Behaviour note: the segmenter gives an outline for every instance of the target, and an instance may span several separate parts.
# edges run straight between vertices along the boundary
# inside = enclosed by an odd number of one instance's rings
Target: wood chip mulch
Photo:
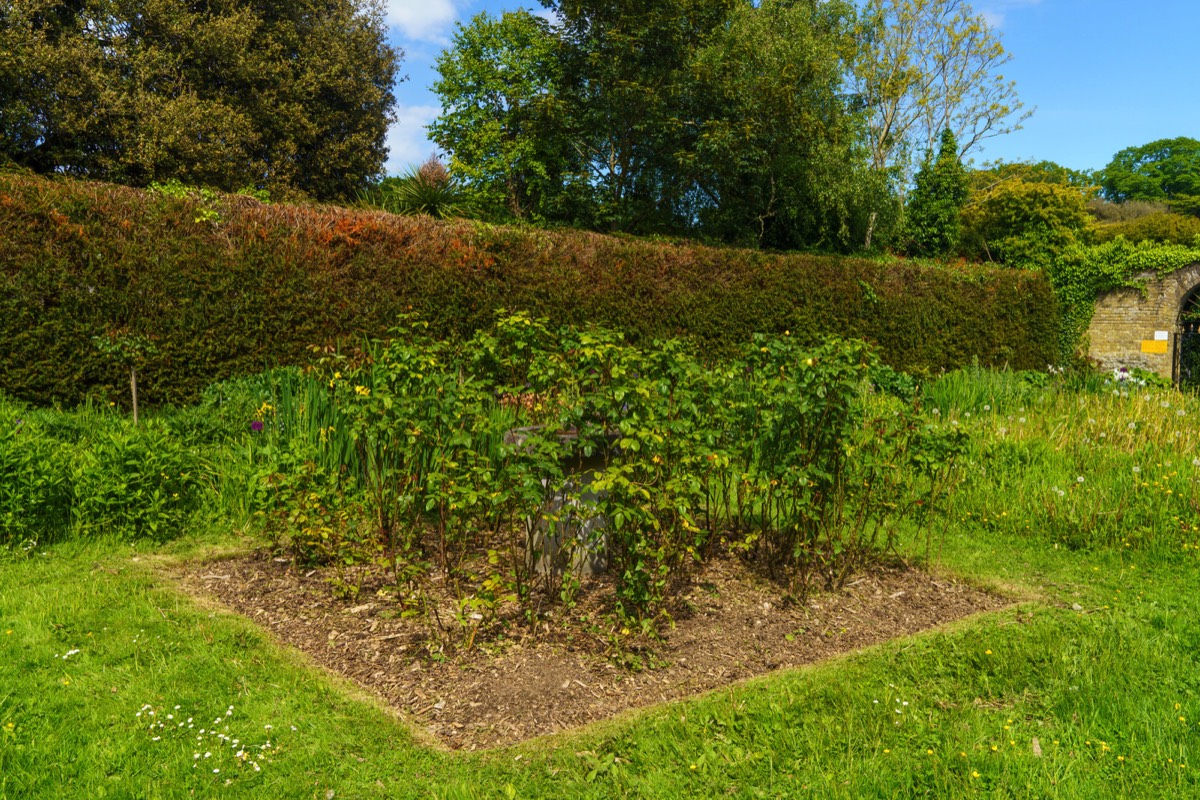
[[[248,617],[285,643],[386,699],[414,724],[451,749],[476,749],[508,745],[607,718],[630,709],[690,696],[750,677],[813,662],[1010,604],[1010,600],[952,580],[899,566],[881,568],[851,581],[843,590],[812,596],[806,604],[783,603],[779,587],[755,577],[731,558],[695,577],[683,598],[672,627],[658,640],[625,647],[625,664],[598,629],[580,622],[580,609],[533,634],[523,626],[510,628],[506,638],[480,635],[473,646],[440,661],[430,657],[429,631],[422,622],[398,617],[393,602],[364,590],[355,602],[335,599],[326,574],[315,570],[298,571],[289,560],[259,553],[235,559],[190,565],[180,577],[186,589]],[[629,658],[645,668],[631,670]]]

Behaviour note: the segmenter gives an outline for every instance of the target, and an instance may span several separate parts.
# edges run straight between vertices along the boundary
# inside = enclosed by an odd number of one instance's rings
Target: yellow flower
[[[934,751],[931,749],[927,749],[927,755],[933,755]]]
[[[972,773],[972,777],[977,779],[982,776],[981,775],[978,771],[973,771]]]
[[[364,386],[359,385],[355,387],[355,393],[361,396],[366,397],[370,395],[370,389]]]
[[[992,650],[988,649],[984,651],[986,655],[992,655]]]

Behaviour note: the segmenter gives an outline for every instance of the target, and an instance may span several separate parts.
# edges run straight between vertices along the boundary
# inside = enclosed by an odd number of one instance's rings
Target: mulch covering
[[[507,745],[610,717],[626,710],[690,696],[750,677],[813,662],[1011,603],[1008,599],[897,564],[855,578],[843,590],[813,595],[805,604],[781,602],[781,588],[756,576],[736,559],[720,560],[695,577],[676,605],[673,622],[658,640],[608,635],[616,630],[603,609],[611,606],[611,589],[602,581],[590,583],[569,615],[561,609],[537,628],[494,624],[477,632],[469,649],[433,647],[427,621],[399,616],[397,601],[375,592],[368,575],[357,601],[335,599],[325,570],[297,570],[290,560],[259,552],[249,557],[191,565],[181,578],[190,592],[214,598],[269,630],[275,637],[386,699],[414,723],[451,749],[475,749]],[[454,616],[443,610],[443,623]]]

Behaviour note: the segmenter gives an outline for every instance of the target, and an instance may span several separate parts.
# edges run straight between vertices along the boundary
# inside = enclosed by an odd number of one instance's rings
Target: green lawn
[[[1047,385],[1037,376],[978,373],[949,375],[928,387],[924,406],[931,424],[969,429],[972,445],[961,466],[965,482],[950,501],[945,536],[901,542],[911,559],[933,552],[933,568],[1008,592],[1022,604],[794,672],[779,674],[515,748],[474,755],[440,751],[367,695],[272,642],[250,622],[190,599],[173,586],[171,563],[254,547],[219,520],[238,505],[218,506],[200,531],[161,545],[106,542],[81,528],[54,545],[0,551],[0,798],[241,796],[270,798],[741,797],[920,797],[1107,798],[1200,797],[1194,770],[1200,770],[1200,470],[1200,400],[1168,392]],[[47,419],[69,433],[92,417]]]
[[[0,563],[0,797],[175,797],[196,796],[337,797],[956,797],[1175,797],[1200,795],[1192,770],[1200,708],[1200,564],[1190,551],[1177,556],[1069,552],[1042,541],[959,531],[946,536],[943,569],[1035,595],[1041,599],[807,669],[769,677],[564,736],[486,754],[452,754],[430,747],[371,699],[271,642],[248,621],[195,603],[174,588],[163,567],[172,559],[213,550],[212,543],[180,542],[158,553],[136,552],[127,545],[64,543],[27,558]]]

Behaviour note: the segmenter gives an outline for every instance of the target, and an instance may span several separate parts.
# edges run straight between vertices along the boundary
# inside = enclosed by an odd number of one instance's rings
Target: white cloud
[[[397,110],[399,119],[389,130],[387,140],[389,154],[385,169],[389,175],[399,174],[415,164],[423,163],[429,156],[437,151],[436,145],[429,141],[425,127],[442,113],[439,106],[425,105],[415,106],[400,106]]]
[[[985,0],[976,5],[977,11],[984,19],[990,27],[998,29],[1004,26],[1009,12],[1020,9],[1039,5],[1043,0]]]
[[[403,37],[408,39],[446,43],[449,32],[458,15],[462,0],[387,0],[387,19],[390,24],[398,29]]]
[[[989,27],[994,28],[1001,28],[1005,20],[1005,14],[1002,12],[987,10],[982,10],[981,15]]]

